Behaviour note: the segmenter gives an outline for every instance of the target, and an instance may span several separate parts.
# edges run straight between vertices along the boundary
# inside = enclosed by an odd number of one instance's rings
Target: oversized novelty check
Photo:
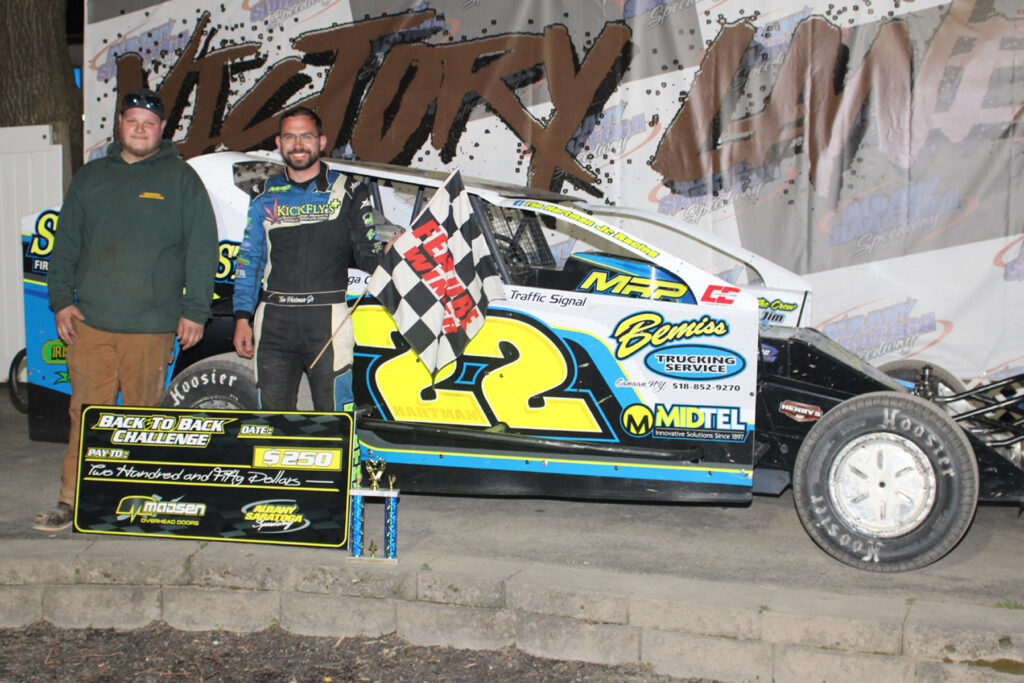
[[[332,547],[342,547],[347,540],[353,420],[350,414],[141,408],[113,406],[89,406],[83,410],[74,529],[80,532]]]

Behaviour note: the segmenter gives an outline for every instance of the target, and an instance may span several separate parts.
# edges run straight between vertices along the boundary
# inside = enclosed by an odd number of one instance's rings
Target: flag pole
[[[314,360],[310,365],[310,370],[314,367],[346,323],[362,300],[368,291],[365,288],[352,306],[348,308],[346,314],[336,328]]]

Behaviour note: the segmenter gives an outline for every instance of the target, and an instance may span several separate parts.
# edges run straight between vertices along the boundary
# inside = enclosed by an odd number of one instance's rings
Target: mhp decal
[[[742,372],[746,365],[745,359],[736,352],[721,347],[706,345],[675,345],[656,350],[647,354],[644,361],[648,368],[660,375],[679,379],[711,381],[729,378]]]

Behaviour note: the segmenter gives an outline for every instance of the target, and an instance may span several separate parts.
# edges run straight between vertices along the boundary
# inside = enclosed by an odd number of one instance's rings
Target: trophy
[[[351,500],[351,512],[350,545],[352,556],[347,559],[360,561],[397,563],[397,506],[399,490],[394,489],[395,476],[388,474],[387,479],[389,488],[385,490],[380,488],[382,479],[384,479],[386,464],[381,458],[371,457],[360,462],[362,472],[366,474],[372,486],[368,489],[362,487],[362,475],[359,476],[357,485],[350,490]],[[373,540],[366,549],[369,553],[369,557],[364,557],[363,548],[365,498],[382,498],[384,502],[385,519],[384,540],[384,558],[376,558],[378,548]]]
[[[371,489],[375,491],[380,489],[380,482],[385,470],[385,464],[380,458],[372,458],[361,463],[362,467],[369,477],[371,481]]]

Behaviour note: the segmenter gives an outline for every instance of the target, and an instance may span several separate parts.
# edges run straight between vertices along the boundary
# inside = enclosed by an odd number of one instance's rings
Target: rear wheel
[[[918,569],[940,559],[958,543],[972,522],[978,495],[978,467],[971,447],[961,429],[937,406],[920,397],[881,391],[852,398],[827,413],[811,430],[800,449],[794,468],[793,487],[798,514],[809,535],[823,550],[846,564],[873,571],[890,572]]]
[[[9,368],[8,387],[9,395],[12,403],[19,412],[26,413],[28,409],[27,387],[28,383],[26,350],[22,349],[15,356]]]
[[[217,358],[209,358],[188,367],[172,379],[158,403],[160,407],[210,409],[247,410],[258,408],[258,397],[252,368],[234,361]]]
[[[882,364],[878,369],[892,378],[913,384],[919,380],[925,367],[929,365],[932,378],[936,384],[939,395],[950,395],[965,392],[966,388],[962,381],[946,369],[924,361],[916,360],[900,360]]]

